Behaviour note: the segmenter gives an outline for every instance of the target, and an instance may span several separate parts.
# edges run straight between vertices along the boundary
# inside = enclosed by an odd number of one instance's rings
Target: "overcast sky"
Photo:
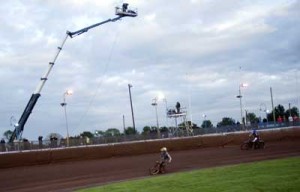
[[[241,88],[243,108],[260,116],[264,115],[259,108],[271,109],[270,86],[273,91],[274,106],[281,104],[288,110],[288,103],[299,108],[300,90],[300,2],[296,0],[224,0],[180,0],[172,1],[150,0],[128,0],[129,6],[138,9],[138,18],[124,18],[120,21],[107,23],[73,38],[68,38],[42,90],[41,95],[24,129],[23,137],[34,140],[40,135],[45,137],[51,133],[59,133],[66,137],[66,125],[64,111],[60,104],[67,89],[73,90],[73,95],[66,97],[69,129],[70,135],[77,135],[85,131],[105,130],[109,128],[117,128],[123,131],[123,114],[125,118],[125,127],[132,126],[132,122],[128,84],[132,84],[131,92],[136,126],[140,132],[144,126],[156,126],[155,108],[151,104],[154,98],[159,98],[157,107],[160,126],[174,126],[174,119],[166,119],[166,106],[173,109],[177,101],[188,111],[188,118],[201,127],[203,115],[215,125],[225,116],[240,122],[240,102],[236,97],[239,93],[239,85],[246,82],[249,87]],[[48,68],[48,63],[52,61],[68,30],[73,32],[88,26],[114,17],[114,7],[124,2],[120,0],[105,1],[93,0],[32,0],[20,1],[16,0],[6,1],[2,0],[0,8],[0,79],[1,85],[0,132],[1,136],[6,130],[13,130],[11,119],[19,120],[32,94],[36,89]]]

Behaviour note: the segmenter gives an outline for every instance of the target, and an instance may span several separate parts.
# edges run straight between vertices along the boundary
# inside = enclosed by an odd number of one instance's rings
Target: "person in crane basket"
[[[128,3],[123,3],[122,7],[122,11],[125,12],[127,11],[128,7]]]
[[[131,10],[128,9],[128,5],[130,4],[127,3],[123,3],[122,8],[122,12],[125,13],[137,14],[135,11]]]

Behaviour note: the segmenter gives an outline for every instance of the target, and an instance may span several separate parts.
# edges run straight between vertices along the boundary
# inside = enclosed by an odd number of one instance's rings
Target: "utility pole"
[[[123,129],[125,135],[125,116],[123,114]]]
[[[125,123],[125,116],[123,114],[123,127],[124,137],[126,140],[126,129],[125,126],[126,128]]]
[[[134,133],[136,133],[135,123],[134,116],[133,107],[132,103],[131,90],[132,85],[130,84],[128,84],[129,91],[130,101],[131,109],[132,117],[133,125]]]
[[[273,119],[274,125],[276,123],[275,112],[273,101],[272,87],[270,87],[271,101],[273,113]]]
[[[236,97],[239,99],[240,103],[240,110],[241,122],[240,122],[242,126],[243,130],[244,128],[244,123],[243,116],[242,101],[241,88],[239,85],[239,95]]]

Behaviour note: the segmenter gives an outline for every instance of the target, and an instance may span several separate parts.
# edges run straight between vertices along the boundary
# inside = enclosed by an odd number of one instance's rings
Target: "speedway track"
[[[148,169],[159,158],[159,151],[158,153],[134,156],[115,157],[106,159],[92,160],[71,162],[43,165],[21,167],[0,169],[0,187],[1,191],[18,191],[22,192],[45,191],[72,191],[76,189],[100,185],[108,183],[131,179],[140,178],[149,176]],[[167,173],[171,173],[205,168],[244,163],[249,162],[290,157],[300,156],[300,139],[294,139],[290,141],[278,141],[270,143],[266,143],[266,148],[262,150],[257,150],[241,151],[239,146],[233,146],[202,148],[190,150],[170,152],[173,159],[172,163],[167,167]]]

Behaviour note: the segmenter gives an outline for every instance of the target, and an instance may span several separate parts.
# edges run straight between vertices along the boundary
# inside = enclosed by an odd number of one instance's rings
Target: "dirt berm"
[[[148,140],[132,142],[101,145],[92,145],[76,147],[41,150],[27,151],[4,153],[0,154],[0,168],[4,168],[24,166],[45,164],[93,159],[109,158],[119,156],[131,156],[149,153],[157,153],[162,146],[167,147],[170,151],[174,151],[218,146],[223,147],[227,145],[238,145],[248,138],[249,131],[245,132],[241,132],[218,134],[205,135],[179,138],[173,138],[154,140]],[[300,127],[292,127],[290,128],[285,128],[269,130],[261,130],[260,133],[262,139],[267,143],[273,141],[300,139]]]

